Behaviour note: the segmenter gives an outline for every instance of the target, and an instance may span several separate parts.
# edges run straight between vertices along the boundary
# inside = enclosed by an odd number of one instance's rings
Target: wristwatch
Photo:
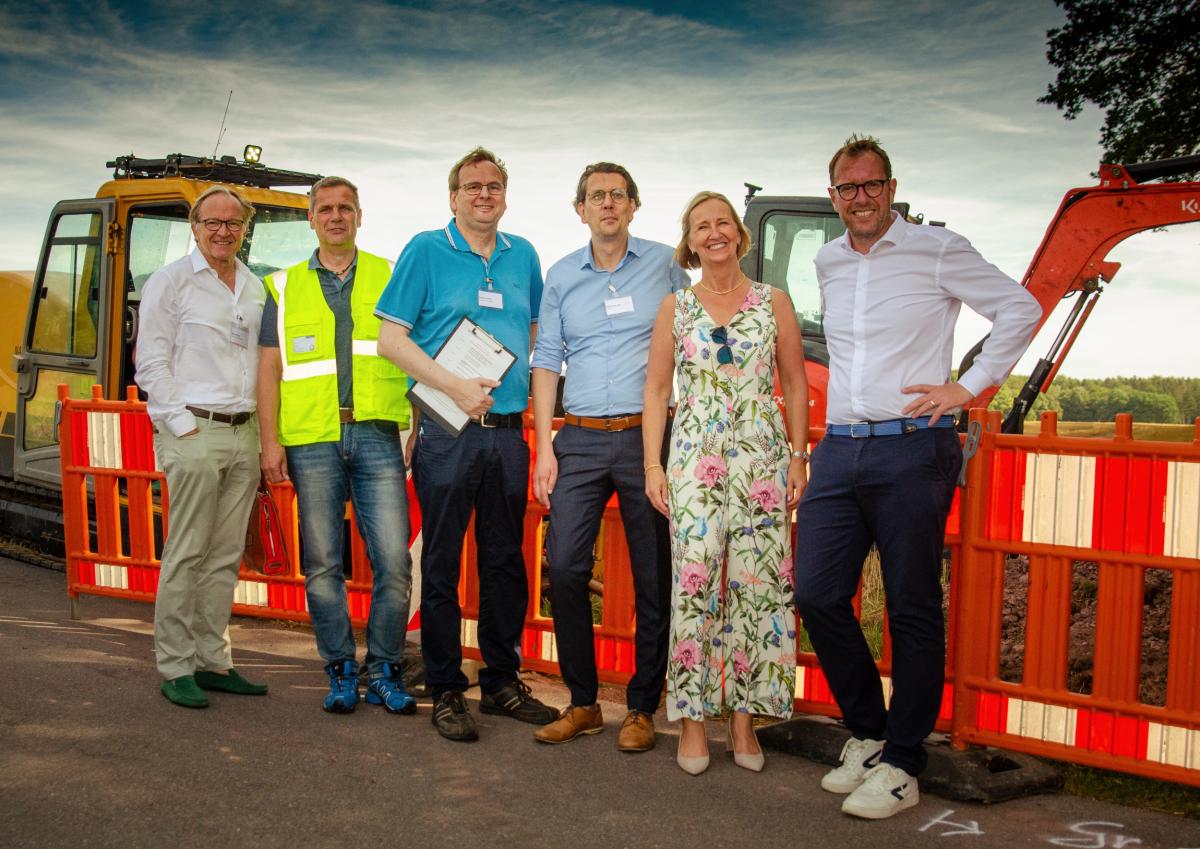
[[[807,461],[811,456],[809,451],[805,450],[793,450],[790,455],[794,458],[801,459]]]

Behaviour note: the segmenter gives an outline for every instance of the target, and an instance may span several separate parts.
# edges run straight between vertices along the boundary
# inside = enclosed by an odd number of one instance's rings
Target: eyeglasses
[[[238,233],[243,229],[245,222],[241,219],[232,219],[228,220],[215,218],[209,218],[198,221],[207,231],[216,232],[220,230],[222,226],[226,227],[230,233]]]
[[[468,196],[475,197],[479,195],[486,188],[491,195],[500,195],[505,192],[505,188],[504,184],[497,182],[482,183],[478,182],[473,182],[459,186],[460,190],[464,191]]]
[[[841,199],[845,201],[852,201],[857,197],[860,187],[868,198],[880,197],[889,180],[869,180],[862,183],[843,183],[833,187]]]
[[[603,190],[596,190],[587,195],[588,202],[593,206],[599,206],[603,204],[606,196],[611,197],[613,204],[620,204],[628,200],[629,196],[626,191],[618,188],[607,191]]]
[[[719,364],[724,365],[733,363],[733,353],[728,341],[726,326],[718,326],[713,328],[710,335],[713,341],[720,345],[717,351],[716,359]]]

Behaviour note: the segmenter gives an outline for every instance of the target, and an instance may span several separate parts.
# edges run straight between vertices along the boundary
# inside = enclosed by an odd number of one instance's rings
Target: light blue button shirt
[[[625,256],[613,271],[595,268],[590,243],[557,262],[547,272],[532,366],[558,373],[567,363],[564,409],[575,415],[599,417],[641,412],[649,346],[656,312],[665,296],[691,285],[687,274],[673,260],[673,249],[663,244],[630,236]],[[606,308],[606,302],[625,298],[632,299],[632,311]]]

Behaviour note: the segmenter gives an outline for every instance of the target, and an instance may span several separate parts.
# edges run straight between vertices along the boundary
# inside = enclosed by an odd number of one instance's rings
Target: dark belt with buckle
[[[608,417],[597,417],[577,416],[566,412],[563,420],[567,424],[593,430],[612,432],[617,432],[641,426],[642,420],[642,413]]]
[[[246,423],[253,416],[253,412],[243,412],[230,414],[211,411],[188,405],[190,406],[186,406],[187,411],[199,418],[205,419],[224,424],[236,426]]]
[[[524,428],[524,413],[498,414],[489,412],[481,415],[471,421],[485,428]]]
[[[339,407],[339,415],[340,423],[344,424],[347,423],[353,423],[357,421],[354,416],[354,412],[353,408],[343,408]]]

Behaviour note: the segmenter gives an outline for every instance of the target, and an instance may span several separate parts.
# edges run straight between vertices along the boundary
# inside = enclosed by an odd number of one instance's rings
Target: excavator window
[[[762,259],[762,281],[788,292],[791,298],[804,336],[823,336],[823,310],[813,262],[816,252],[827,242],[841,235],[845,228],[837,216],[773,212],[766,216],[762,225],[761,243]]]
[[[97,213],[64,214],[56,221],[54,234],[51,239],[43,276],[39,281],[30,345],[33,351],[87,358],[96,356],[99,298],[101,216]]]

